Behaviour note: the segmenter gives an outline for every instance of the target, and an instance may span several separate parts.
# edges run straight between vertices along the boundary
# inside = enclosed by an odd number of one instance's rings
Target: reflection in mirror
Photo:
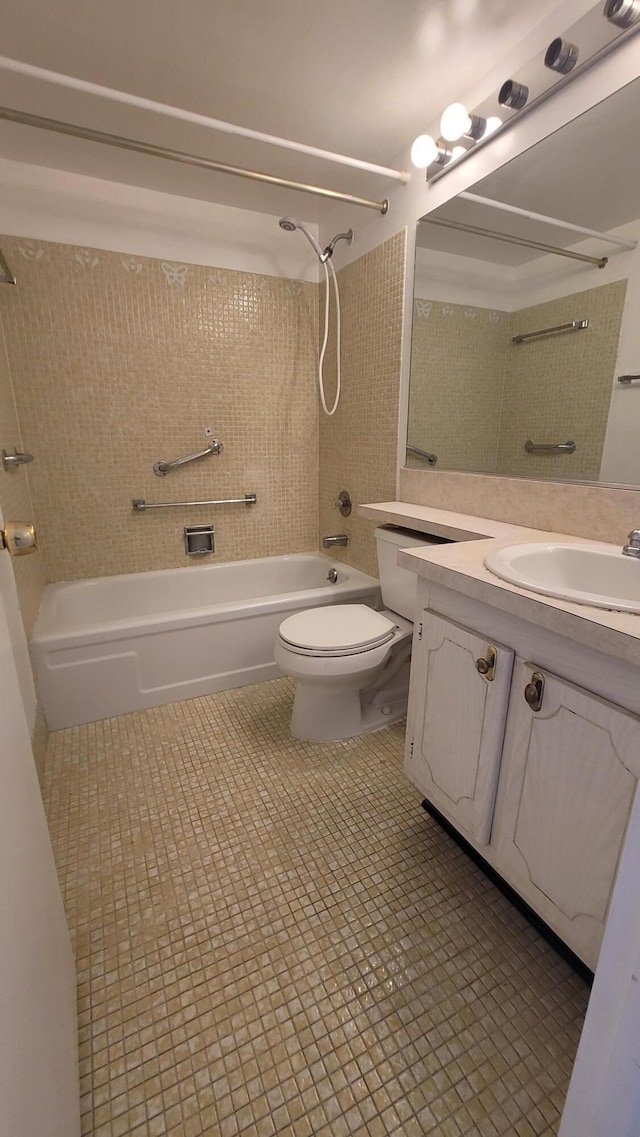
[[[640,117],[640,79],[597,106],[420,222],[417,243],[407,458],[407,466],[429,468],[437,455],[437,469],[640,486],[640,381],[620,383],[619,375],[640,373],[640,151],[634,137]],[[524,244],[479,235],[468,228],[490,230],[498,236],[515,237]],[[478,196],[517,208],[508,212],[472,199]],[[532,213],[569,223],[573,230],[527,216]],[[587,237],[577,226],[600,235]],[[454,222],[456,229],[432,222]]]

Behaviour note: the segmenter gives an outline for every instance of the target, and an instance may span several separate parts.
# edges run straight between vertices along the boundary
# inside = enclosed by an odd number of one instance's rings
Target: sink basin
[[[640,560],[624,556],[620,551],[603,544],[566,544],[541,542],[510,546],[490,552],[485,559],[485,565],[493,574],[517,586],[531,591],[581,604],[618,611],[640,613]]]

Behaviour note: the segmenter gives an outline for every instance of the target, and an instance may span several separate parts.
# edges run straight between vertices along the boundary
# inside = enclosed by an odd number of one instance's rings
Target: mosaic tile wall
[[[342,321],[342,398],[336,414],[330,418],[320,414],[320,535],[346,532],[351,542],[346,549],[334,549],[331,555],[377,576],[373,523],[356,515],[356,505],[368,501],[393,500],[396,494],[396,462],[406,240],[402,231],[340,271],[338,275],[341,297]],[[343,488],[350,492],[354,505],[351,516],[345,519],[335,510],[334,501]],[[328,358],[327,401],[332,404],[335,387],[335,356]]]
[[[439,468],[522,476],[598,480],[627,283],[620,281],[508,314],[484,309],[423,299],[414,300],[409,442],[437,455]],[[580,319],[590,320],[588,331],[546,338],[526,344],[512,345],[512,336]],[[573,455],[528,455],[523,448],[527,438],[540,442],[574,440],[578,447]],[[425,465],[411,456],[407,464],[415,468]]]
[[[46,582],[46,577],[43,554],[39,552],[32,555],[13,559],[12,563],[23,621],[27,635],[32,631]],[[34,467],[23,467],[7,472],[0,467],[0,508],[5,521],[16,520],[33,521],[35,515],[30,488],[29,478]],[[28,449],[22,436],[18,422],[9,366],[4,339],[0,328],[0,448],[8,451]],[[16,288],[4,286],[0,288],[0,313],[4,313]]]
[[[49,581],[185,566],[183,525],[215,522],[218,559],[224,561],[312,549],[317,543],[318,432],[314,361],[317,349],[317,286],[268,276],[181,264],[44,242],[5,238],[2,247],[19,280],[3,299],[2,315],[25,446],[36,455],[31,484]],[[150,502],[233,497],[257,491],[258,505],[133,513],[131,499],[144,496]],[[153,474],[153,464],[202,449],[206,426],[224,442],[225,451],[161,478]]]
[[[408,443],[438,455],[439,464],[456,469],[495,472],[496,468],[508,338],[506,332],[509,316],[503,312],[424,299],[414,300]]]
[[[507,474],[597,480],[599,476],[611,395],[627,282],[620,281],[514,312],[510,319],[510,336],[583,319],[589,319],[589,329],[512,346],[507,358],[498,461],[498,470]],[[577,449],[573,455],[529,455],[524,450],[524,442],[529,438],[540,442],[575,440]]]

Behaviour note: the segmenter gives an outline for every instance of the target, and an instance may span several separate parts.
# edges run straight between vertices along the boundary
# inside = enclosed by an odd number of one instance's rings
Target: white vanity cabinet
[[[640,773],[639,672],[504,613],[421,580],[417,594],[424,604],[416,622],[405,763],[406,775],[435,807],[589,967],[595,968],[620,853]],[[633,709],[627,710],[611,699],[626,691]],[[587,674],[601,689],[595,692],[580,685]]]
[[[484,845],[490,838],[500,766],[514,655],[512,650],[490,642],[456,623],[426,612],[418,633],[420,646],[411,663],[418,672],[416,688],[423,693],[422,706],[417,716],[415,736],[409,748],[407,771],[409,777],[438,809],[457,825],[463,834]]]

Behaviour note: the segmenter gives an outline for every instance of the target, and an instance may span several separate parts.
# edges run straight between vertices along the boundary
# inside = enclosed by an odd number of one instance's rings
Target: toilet
[[[291,733],[299,739],[315,741],[339,740],[376,731],[405,717],[407,708],[410,661],[417,577],[397,564],[397,549],[442,543],[437,539],[390,527],[380,527],[375,530],[378,565],[384,609],[377,611],[363,604],[336,604],[305,610],[288,617],[281,623],[274,651],[275,660],[283,672],[297,681],[291,725]]]

